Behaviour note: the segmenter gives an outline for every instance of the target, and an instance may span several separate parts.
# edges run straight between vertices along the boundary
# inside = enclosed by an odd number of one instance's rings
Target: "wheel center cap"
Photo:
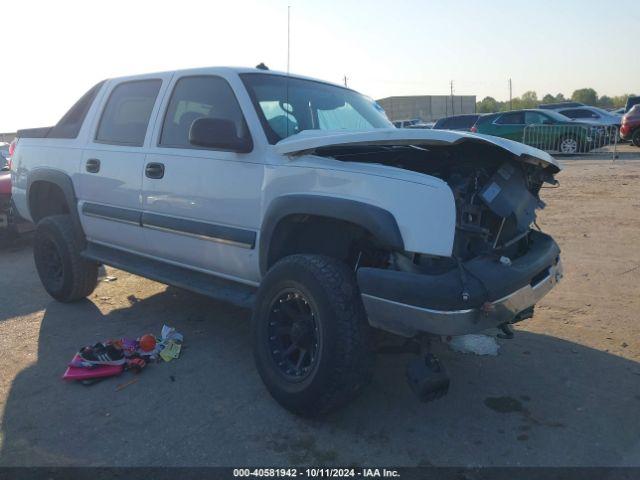
[[[291,331],[291,338],[293,343],[298,346],[306,346],[309,342],[311,338],[311,327],[308,321],[297,321],[293,323]]]

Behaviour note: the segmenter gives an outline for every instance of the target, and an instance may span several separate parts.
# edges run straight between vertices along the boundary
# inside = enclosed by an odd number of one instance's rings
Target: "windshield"
[[[253,73],[240,75],[258,113],[269,142],[273,144],[287,137],[305,130],[343,130],[358,131],[382,128],[393,128],[380,106],[371,99],[349,89],[320,82],[278,75]]]

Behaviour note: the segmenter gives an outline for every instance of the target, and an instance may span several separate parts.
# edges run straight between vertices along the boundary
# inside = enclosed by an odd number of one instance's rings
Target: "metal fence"
[[[614,160],[617,155],[617,145],[619,137],[617,126],[593,125],[541,125],[535,124],[525,126],[522,143],[532,146],[551,153],[566,155],[610,154]]]

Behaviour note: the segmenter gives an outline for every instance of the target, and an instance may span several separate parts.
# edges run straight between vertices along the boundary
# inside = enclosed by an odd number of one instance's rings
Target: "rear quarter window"
[[[52,129],[47,136],[49,138],[76,138],[78,135],[86,116],[98,93],[105,82],[103,81],[94,86],[81,97],[62,118]]]

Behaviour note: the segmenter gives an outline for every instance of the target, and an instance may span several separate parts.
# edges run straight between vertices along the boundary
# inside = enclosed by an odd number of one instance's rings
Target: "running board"
[[[255,298],[256,288],[218,277],[213,275],[170,264],[113,248],[89,242],[86,249],[80,254],[85,258],[108,265],[118,269],[156,281],[177,287],[207,296],[216,300],[224,301],[245,308],[252,308]]]

